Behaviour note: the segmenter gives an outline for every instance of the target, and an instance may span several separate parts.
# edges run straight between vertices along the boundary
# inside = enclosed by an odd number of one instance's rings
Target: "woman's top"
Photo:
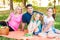
[[[15,31],[17,30],[19,26],[22,21],[22,14],[21,14],[16,17],[13,12],[10,14],[10,20],[8,22],[9,26]]]

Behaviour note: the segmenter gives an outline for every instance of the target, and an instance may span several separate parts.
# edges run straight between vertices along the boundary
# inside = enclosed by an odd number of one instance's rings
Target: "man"
[[[26,24],[28,25],[30,22],[32,16],[34,12],[39,13],[42,15],[44,15],[42,13],[35,11],[33,11],[33,8],[31,4],[29,4],[26,6],[27,12],[23,14],[22,19],[22,29],[23,31]]]
[[[27,12],[23,14],[22,19],[22,29],[23,31],[25,26],[27,23],[28,25],[30,21],[33,14],[33,8],[31,4],[29,4],[26,6]]]

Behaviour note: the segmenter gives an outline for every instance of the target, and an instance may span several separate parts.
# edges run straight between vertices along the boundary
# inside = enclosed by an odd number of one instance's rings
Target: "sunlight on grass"
[[[55,24],[60,25],[60,22],[55,22]]]

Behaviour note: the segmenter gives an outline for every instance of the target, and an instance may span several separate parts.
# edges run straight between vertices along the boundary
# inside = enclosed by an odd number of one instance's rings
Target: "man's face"
[[[30,13],[34,12],[33,11],[33,9],[30,5],[30,7],[27,7],[27,11]]]

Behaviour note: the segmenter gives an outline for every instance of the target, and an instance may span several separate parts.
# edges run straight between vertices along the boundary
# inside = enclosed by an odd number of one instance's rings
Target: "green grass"
[[[55,26],[57,29],[60,29],[60,13],[56,13],[56,15]]]
[[[60,6],[56,6],[57,9],[56,14],[55,24],[54,24],[57,29],[60,29]],[[9,10],[5,11],[0,11],[0,20],[4,20],[9,16],[10,12]],[[36,10],[40,12],[46,13],[46,9],[48,8],[44,7],[37,7],[33,6],[34,10]],[[0,40],[14,40],[16,39],[11,39],[4,37],[0,37]],[[25,10],[24,8],[23,12]]]
[[[0,11],[0,20],[5,20],[8,16],[10,13],[10,11],[8,10],[6,11]]]
[[[0,36],[0,40],[15,40],[17,39],[13,39],[11,38],[12,39],[4,37]]]

